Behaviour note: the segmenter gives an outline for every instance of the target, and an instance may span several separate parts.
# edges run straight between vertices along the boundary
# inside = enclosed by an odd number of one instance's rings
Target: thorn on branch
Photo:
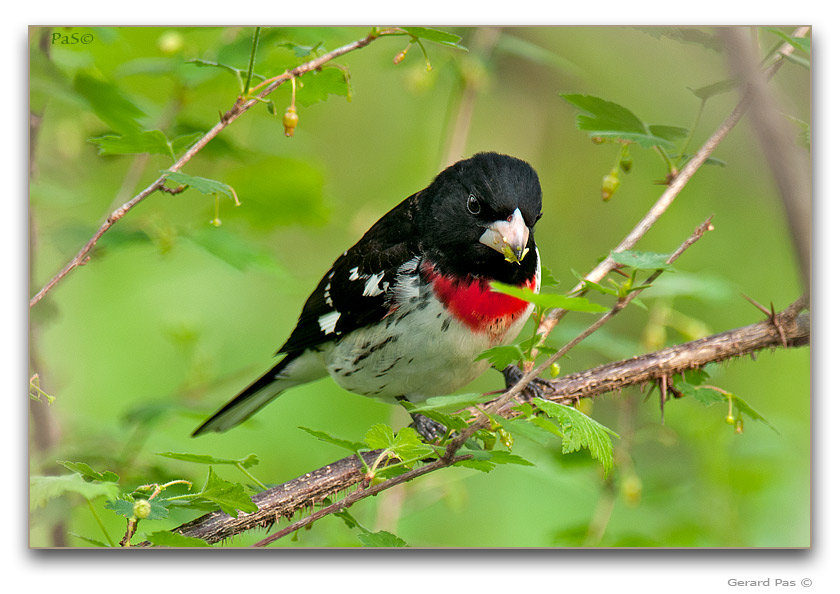
[[[767,316],[768,320],[774,327],[778,333],[783,348],[788,348],[788,342],[783,328],[775,311],[773,303],[771,302],[769,310],[759,303],[745,294],[741,293],[741,296]]]

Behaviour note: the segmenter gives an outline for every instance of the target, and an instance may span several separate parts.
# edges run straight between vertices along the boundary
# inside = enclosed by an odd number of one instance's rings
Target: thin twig
[[[746,111],[749,104],[749,97],[742,98],[727,118],[707,140],[679,172],[648,212],[613,251],[618,252],[630,249],[643,237],[670,206],[688,182],[739,121]],[[555,308],[547,313],[539,325],[537,332],[544,340],[557,324],[569,311]],[[607,256],[585,277],[585,281],[598,283],[617,266],[611,256]],[[785,43],[778,53],[775,60],[763,71],[768,78],[774,76],[784,61],[784,56],[791,54],[795,49],[789,44]],[[803,37],[808,31],[809,27],[801,27],[794,32],[793,37]],[[582,281],[570,292],[575,293],[583,291],[586,284]]]
[[[263,83],[270,83],[257,95],[249,99],[238,98],[233,107],[220,117],[220,121],[208,131],[193,145],[165,172],[138,194],[112,212],[88,241],[71,260],[32,297],[29,304],[30,308],[40,301],[50,290],[74,269],[86,263],[92,250],[101,237],[118,221],[143,200],[158,189],[162,188],[168,174],[178,171],[206,146],[212,139],[249,109],[258,103],[283,83],[290,79],[318,69],[328,62],[348,53],[366,46],[391,30],[372,32],[364,38],[358,40],[329,52]]]
[[[581,399],[618,392],[625,388],[659,383],[661,376],[669,377],[713,363],[753,354],[762,350],[782,347],[779,334],[768,319],[757,323],[661,350],[550,380],[551,390],[543,394],[546,399],[561,404],[573,404]],[[252,499],[260,510],[251,514],[240,513],[235,519],[221,511],[213,512],[176,528],[174,532],[204,540],[212,544],[254,528],[263,527],[282,518],[290,518],[299,510],[354,487],[366,479],[364,467],[355,454],[256,495]],[[330,507],[314,512],[319,516],[307,520],[306,524],[376,493],[447,466],[464,458],[443,458],[408,473],[360,491],[355,491]],[[810,343],[810,316],[799,313],[807,307],[808,297],[804,296],[776,316],[787,337],[788,347],[800,347]],[[369,465],[378,455],[378,451],[360,454]],[[500,411],[500,416],[509,417],[519,413],[510,409]],[[287,534],[305,525],[300,524],[283,533]]]

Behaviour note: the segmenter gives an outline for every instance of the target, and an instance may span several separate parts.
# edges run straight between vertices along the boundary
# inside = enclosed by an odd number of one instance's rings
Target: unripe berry
[[[133,515],[138,519],[143,519],[148,518],[151,513],[151,505],[149,501],[144,499],[140,499],[135,502],[133,508]]]
[[[299,117],[296,112],[296,109],[293,105],[288,107],[283,117],[283,123],[286,137],[292,137],[299,120]]]
[[[617,170],[613,170],[607,175],[602,178],[601,195],[603,201],[608,201],[620,186],[620,181]]]

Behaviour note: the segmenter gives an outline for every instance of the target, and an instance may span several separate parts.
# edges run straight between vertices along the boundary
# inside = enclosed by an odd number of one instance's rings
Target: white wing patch
[[[384,283],[384,287],[380,287],[379,284],[382,280],[385,274],[384,271],[370,277],[366,282],[363,292],[363,296],[376,296],[382,294],[388,287],[388,282]]]
[[[318,323],[322,332],[327,335],[335,332],[336,325],[341,315],[340,312],[333,311],[319,316]]]

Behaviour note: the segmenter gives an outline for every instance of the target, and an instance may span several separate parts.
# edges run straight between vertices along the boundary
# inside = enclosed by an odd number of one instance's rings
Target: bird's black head
[[[461,277],[476,276],[512,284],[520,284],[532,278],[536,270],[537,258],[533,229],[541,215],[542,201],[541,188],[537,174],[529,164],[517,158],[488,152],[457,162],[440,173],[430,185],[418,195],[416,218],[422,249],[430,255],[442,273]]]

